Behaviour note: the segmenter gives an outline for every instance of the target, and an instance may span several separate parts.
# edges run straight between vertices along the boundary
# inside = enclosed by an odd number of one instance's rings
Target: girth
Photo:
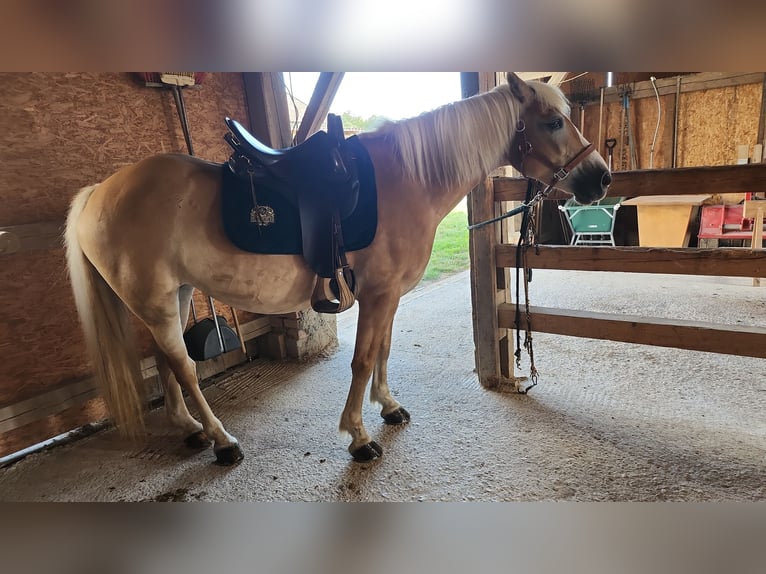
[[[329,114],[328,119],[328,132],[321,131],[314,134],[303,143],[287,149],[272,149],[256,139],[234,120],[225,118],[230,131],[223,137],[234,150],[227,163],[233,174],[249,183],[253,201],[250,221],[257,229],[274,224],[274,210],[258,203],[258,190],[265,187],[282,195],[299,210],[303,257],[319,278],[312,299],[312,305],[318,312],[337,313],[349,308],[354,302],[355,279],[346,259],[341,222],[354,212],[359,198],[359,177],[353,150],[346,144],[340,117]]]

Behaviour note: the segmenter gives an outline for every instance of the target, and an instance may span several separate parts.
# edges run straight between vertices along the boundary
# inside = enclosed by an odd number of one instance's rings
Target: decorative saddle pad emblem
[[[265,205],[257,205],[250,210],[250,223],[257,225],[259,227],[267,227],[275,223],[275,213],[273,208]]]

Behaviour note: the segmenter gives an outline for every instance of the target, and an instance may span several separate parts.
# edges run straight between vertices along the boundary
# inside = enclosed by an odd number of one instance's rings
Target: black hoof
[[[371,442],[357,449],[351,453],[355,461],[360,462],[368,462],[382,456],[383,450],[381,446],[373,440]]]
[[[216,463],[223,466],[230,466],[235,464],[244,459],[244,455],[238,444],[233,444],[235,445],[228,446],[215,451],[216,457]]]
[[[400,406],[397,410],[382,416],[386,424],[392,425],[396,425],[406,423],[410,421],[411,417],[407,410]]]
[[[212,443],[207,436],[204,431],[200,430],[186,437],[184,441],[185,445],[189,448],[197,450],[204,449],[208,448]]]

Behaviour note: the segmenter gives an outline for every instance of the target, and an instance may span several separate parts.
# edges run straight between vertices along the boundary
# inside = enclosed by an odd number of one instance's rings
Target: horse
[[[141,376],[129,311],[145,324],[156,344],[167,417],[189,447],[206,448],[212,443],[217,464],[236,464],[244,455],[237,438],[228,432],[212,411],[200,389],[194,362],[188,355],[182,334],[188,320],[193,287],[228,305],[259,314],[281,314],[306,309],[318,278],[300,255],[259,255],[239,250],[225,236],[221,213],[221,164],[182,154],[159,154],[122,168],[99,184],[80,189],[71,202],[65,232],[69,276],[94,372],[113,420],[127,436],[142,436],[145,410],[140,391]],[[553,184],[585,205],[604,197],[612,177],[604,160],[570,120],[570,105],[562,91],[543,82],[527,82],[510,72],[506,84],[408,119],[383,124],[378,129],[358,136],[372,160],[377,188],[378,223],[374,238],[368,247],[347,253],[349,266],[355,271],[358,319],[349,393],[340,417],[339,430],[352,438],[348,450],[355,461],[369,461],[383,455],[383,448],[367,434],[361,415],[367,385],[372,377],[369,399],[378,405],[385,424],[402,425],[410,421],[410,414],[391,394],[386,376],[391,346],[393,321],[401,297],[419,283],[429,259],[438,223],[484,178],[498,167],[511,164],[526,177]],[[182,388],[198,412],[199,422],[186,409]]]

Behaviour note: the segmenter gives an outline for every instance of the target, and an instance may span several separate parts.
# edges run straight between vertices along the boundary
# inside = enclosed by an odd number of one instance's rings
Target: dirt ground
[[[124,443],[112,429],[30,456],[0,471],[0,499],[4,501],[522,501],[534,500],[639,501],[766,500],[766,364],[763,360],[536,333],[535,350],[541,383],[526,396],[483,390],[474,373],[469,274],[463,273],[413,292],[403,299],[394,327],[389,379],[393,393],[412,415],[412,422],[403,427],[386,427],[373,404],[364,405],[365,425],[385,451],[383,457],[369,464],[354,463],[346,450],[348,439],[336,431],[348,388],[355,329],[355,308],[338,318],[339,350],[305,363],[257,361],[217,379],[205,392],[216,414],[241,442],[246,460],[231,469],[213,465],[213,451],[191,452],[169,428],[161,411],[150,412],[148,441],[135,447]],[[659,276],[535,270],[531,296],[534,305],[697,320],[719,320],[732,324],[766,325],[766,288],[752,287],[750,279]],[[525,359],[518,374],[525,375],[528,365]]]

